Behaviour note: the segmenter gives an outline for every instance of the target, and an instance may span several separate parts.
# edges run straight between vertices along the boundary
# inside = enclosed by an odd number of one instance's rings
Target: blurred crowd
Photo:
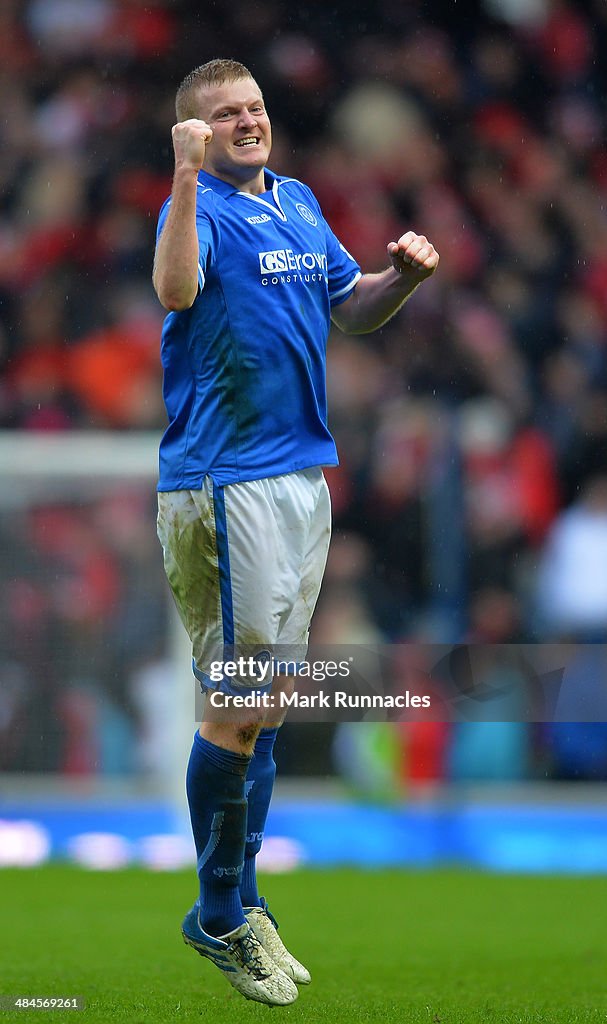
[[[168,662],[170,645],[169,608],[154,530],[154,505],[148,484],[108,484],[89,495],[85,476],[78,499],[68,495],[51,502],[44,493],[23,506],[0,512],[0,771],[60,772],[72,776],[161,773],[166,769],[167,728],[174,696],[172,669]]]
[[[0,8],[0,428],[32,431],[163,429],[158,347],[163,314],[150,284],[157,211],[170,189],[175,88],[189,69],[215,56],[230,56],[247,63],[262,86],[275,131],[272,168],[310,183],[337,235],[367,271],[386,266],[386,243],[410,227],[429,236],[441,254],[440,270],[380,333],[356,339],[332,332],[328,360],[330,418],[342,464],[329,472],[336,533],[315,626],[318,636],[340,642],[391,641],[509,643],[571,639],[607,641],[607,132],[603,107],[607,88],[607,7],[603,0],[374,0],[311,0],[287,9],[275,0],[201,3],[183,0],[4,0]],[[113,584],[100,569],[90,600],[107,600]]]

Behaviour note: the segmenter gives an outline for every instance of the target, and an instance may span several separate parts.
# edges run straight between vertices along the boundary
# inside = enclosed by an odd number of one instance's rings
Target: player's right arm
[[[161,304],[169,311],[177,311],[191,308],[198,292],[198,276],[199,246],[196,222],[197,177],[204,161],[206,145],[212,137],[212,130],[205,121],[190,118],[173,126],[172,134],[175,157],[175,169],[171,199],[166,220],[157,244],[154,263],[153,284]]]

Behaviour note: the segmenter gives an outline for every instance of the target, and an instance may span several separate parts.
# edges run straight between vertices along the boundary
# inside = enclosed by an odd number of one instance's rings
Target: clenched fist
[[[205,156],[206,146],[211,140],[213,136],[212,130],[208,124],[202,120],[196,119],[188,119],[173,126],[172,135],[176,166],[182,166],[189,167],[197,171],[202,168]]]
[[[393,266],[400,274],[413,273],[420,280],[430,276],[437,268],[439,261],[439,255],[430,241],[423,235],[418,235],[412,231],[408,231],[396,242],[389,242],[387,249]]]

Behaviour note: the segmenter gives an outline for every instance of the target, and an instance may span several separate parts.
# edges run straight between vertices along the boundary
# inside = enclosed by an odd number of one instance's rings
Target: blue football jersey
[[[199,489],[207,474],[219,485],[279,475],[317,465],[336,465],[336,447],[327,425],[325,366],[331,306],[348,299],[361,275],[359,266],[332,233],[310,188],[293,178],[281,178],[266,170],[268,191],[259,196],[247,194],[203,171],[198,174],[197,225],[199,244],[199,291],[191,309],[167,314],[162,331],[161,356],[164,373],[164,396],[169,424],[161,442],[159,490]],[[158,234],[162,231],[171,198],[160,210]]]

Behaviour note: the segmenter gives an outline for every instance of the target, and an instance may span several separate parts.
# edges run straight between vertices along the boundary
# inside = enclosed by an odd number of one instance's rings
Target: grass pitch
[[[291,1007],[271,1009],[242,999],[211,964],[183,945],[178,926],[196,891],[192,873],[156,874],[133,869],[117,873],[93,873],[60,865],[25,871],[0,870],[0,995],[84,996],[87,1008],[82,1012],[30,1010],[0,1012],[0,1024],[29,1020],[58,1024],[177,1022],[207,1024],[275,1021],[338,1024],[381,1021],[393,1024],[552,1024],[607,1021],[607,878],[496,876],[459,871],[419,872],[306,871],[264,879],[263,890],[282,926],[281,935],[312,972],[313,983]]]

